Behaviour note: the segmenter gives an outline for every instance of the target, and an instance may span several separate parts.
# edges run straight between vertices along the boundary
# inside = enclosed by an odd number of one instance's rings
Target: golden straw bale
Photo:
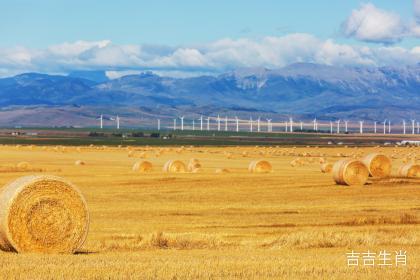
[[[166,162],[163,168],[164,173],[165,172],[172,173],[183,173],[187,171],[187,167],[186,166],[182,161],[178,160],[170,160]]]
[[[267,173],[272,172],[272,166],[269,161],[263,160],[255,160],[250,163],[248,167],[248,171],[254,173]]]
[[[15,166],[20,170],[26,170],[30,169],[31,165],[27,162],[23,161],[25,162],[20,162]]]
[[[195,159],[193,158],[189,160],[189,162],[187,166],[188,171],[190,172],[194,171],[194,170],[202,167],[202,166],[198,159]]]
[[[369,172],[366,166],[360,161],[352,159],[343,159],[338,161],[333,165],[333,169],[332,171],[334,180],[337,184],[346,185],[364,185],[369,177]]]
[[[420,177],[420,164],[410,163],[408,164],[402,165],[398,170],[398,175],[404,177]]]
[[[133,171],[144,172],[149,172],[153,170],[153,164],[151,162],[143,160],[144,161],[139,161],[134,164],[132,168]]]
[[[75,165],[79,166],[87,164],[83,161],[81,160],[76,160],[75,163]]]
[[[69,182],[54,176],[24,176],[5,186],[0,193],[0,246],[3,250],[14,251],[21,253],[73,253],[81,247],[86,238],[89,224],[89,216],[85,200],[79,190]]]
[[[320,168],[322,173],[331,173],[333,166],[333,164],[329,163],[325,163],[321,164]]]
[[[215,173],[221,174],[226,173],[230,173],[230,170],[226,168],[217,168],[215,171]]]
[[[365,156],[362,160],[362,161],[366,166],[368,169],[370,176],[374,177],[378,177],[382,178],[390,176],[392,168],[392,162],[390,158],[383,154],[377,153],[372,153]]]

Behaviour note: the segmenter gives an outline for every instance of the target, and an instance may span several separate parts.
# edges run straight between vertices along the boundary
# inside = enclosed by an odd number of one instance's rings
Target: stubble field
[[[420,273],[418,266],[420,262],[420,179],[393,178],[381,179],[370,179],[368,185],[361,187],[338,186],[333,182],[331,174],[320,173],[320,157],[332,162],[344,157],[359,157],[370,152],[382,152],[393,157],[393,174],[404,161],[415,160],[415,153],[420,153],[420,148],[378,147],[374,148],[256,147],[78,147],[0,146],[0,186],[26,174],[52,174],[66,178],[78,186],[84,195],[88,204],[91,221],[88,237],[81,250],[76,255],[46,255],[0,252],[0,279],[261,279],[416,279]],[[348,267],[346,253],[353,251],[361,253],[387,251],[395,255],[395,251],[403,250],[407,252],[407,266],[396,266],[393,258],[391,266],[364,266],[361,258],[358,266]],[[187,163],[192,158],[198,159],[203,167],[196,173],[164,173],[161,168],[168,159],[178,159]],[[266,174],[251,174],[247,169],[250,161],[261,158],[267,160],[273,165],[273,172]],[[132,171],[133,164],[141,159],[153,162],[153,172],[145,173]],[[20,162],[30,163],[26,169],[15,167]],[[230,173],[214,173],[219,168],[227,168]],[[298,166],[291,166],[289,162],[300,157]],[[74,165],[77,160],[83,161],[85,165]]]

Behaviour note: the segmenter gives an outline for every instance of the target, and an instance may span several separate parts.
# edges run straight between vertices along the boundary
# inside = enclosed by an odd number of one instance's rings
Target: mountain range
[[[66,75],[51,75],[36,73],[27,73],[0,79],[0,125],[64,125],[76,124],[87,125],[95,121],[94,117],[101,113],[112,114],[118,113],[134,123],[134,119],[161,116],[171,117],[177,114],[233,114],[241,116],[260,115],[282,118],[291,115],[304,119],[314,118],[323,119],[355,119],[376,120],[391,119],[395,120],[408,119],[420,119],[420,65],[397,67],[342,67],[305,63],[297,63],[279,69],[251,68],[238,69],[215,76],[203,76],[183,78],[163,77],[148,71],[137,75],[129,75],[110,80],[103,71],[76,71]],[[62,111],[64,118],[49,117]]]

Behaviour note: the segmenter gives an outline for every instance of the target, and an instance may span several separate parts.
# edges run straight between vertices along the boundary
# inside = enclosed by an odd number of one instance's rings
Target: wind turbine
[[[218,114],[217,119],[217,130],[220,131],[220,125],[221,119],[220,121],[220,117]]]
[[[420,132],[420,124],[418,121],[417,123],[417,134],[419,134]]]
[[[236,126],[236,132],[239,132],[239,120],[237,116],[235,116]]]
[[[118,131],[120,127],[120,122],[118,114],[115,119],[111,117],[110,120],[112,121],[116,121],[116,127]]]
[[[103,115],[101,114],[99,118],[100,122],[100,129],[103,129]]]
[[[316,127],[316,121],[317,123],[316,117],[313,121],[313,130],[316,131],[317,130]]]
[[[340,134],[340,124],[341,120],[337,120],[337,134]]]
[[[403,122],[403,134],[406,134],[406,123],[404,119]]]
[[[387,120],[385,119],[383,123],[383,134],[386,134],[386,126]]]
[[[202,132],[203,128],[203,117],[201,114],[200,119],[200,129]]]
[[[346,120],[344,121],[345,125],[345,133],[348,133],[348,120]]]
[[[210,129],[210,117],[207,117],[206,121],[207,119],[207,131],[211,130]]]
[[[192,124],[192,130],[195,131],[195,120],[193,117]]]
[[[272,132],[272,124],[271,123],[272,119],[266,119],[267,121],[267,130],[268,132]]]
[[[378,122],[374,121],[374,132],[376,135],[377,131],[377,123]]]
[[[412,134],[415,134],[415,120],[412,120]]]
[[[332,135],[333,131],[333,123],[334,122],[330,121],[330,132]]]
[[[290,122],[290,132],[293,132],[293,118],[291,117],[289,118]]]
[[[179,117],[181,121],[181,131],[185,130],[184,129],[184,116],[181,116]]]
[[[250,128],[250,132],[253,132],[253,120],[251,116],[250,118],[250,122],[249,120]]]
[[[225,116],[225,131],[228,131],[228,118],[229,117]]]
[[[177,126],[177,120],[175,117],[173,120],[173,129],[176,130]]]
[[[157,119],[157,126],[159,132],[160,130],[160,119]]]
[[[258,117],[257,122],[257,132],[260,132],[260,117]]]
[[[363,134],[363,125],[364,121],[359,121],[360,127],[360,134]]]
[[[300,127],[301,133],[303,130],[303,123],[304,122],[300,121]]]

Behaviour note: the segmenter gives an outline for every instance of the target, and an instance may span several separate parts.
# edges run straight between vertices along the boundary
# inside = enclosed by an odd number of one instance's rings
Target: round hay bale
[[[226,173],[230,173],[230,170],[226,168],[217,168],[215,171],[215,173],[220,174]]]
[[[186,172],[187,168],[185,164],[182,161],[178,160],[170,160],[166,162],[163,168],[164,173],[165,172],[174,173],[182,173]]]
[[[248,171],[254,173],[268,173],[272,171],[272,166],[268,161],[264,160],[257,160],[251,162],[248,167]]]
[[[321,157],[320,159],[319,157],[319,163],[321,164],[326,163],[326,162],[325,158]]]
[[[202,167],[198,159],[197,159],[191,158],[193,159],[190,159],[188,164],[187,167],[188,171],[191,172],[194,170]]]
[[[368,169],[370,176],[375,177],[381,177],[379,178],[389,177],[391,173],[392,166],[392,162],[390,158],[383,154],[376,153],[372,153],[365,156],[362,160],[362,161],[366,166]]]
[[[321,164],[320,168],[322,173],[331,173],[331,172],[333,168],[333,164],[329,163],[324,163],[322,164]]]
[[[29,169],[31,165],[27,162],[19,162],[16,166],[17,168],[21,170],[25,170]]]
[[[77,160],[76,162],[75,160],[75,165],[79,166],[84,165],[85,165],[85,162],[81,160]]]
[[[143,160],[145,161],[139,161],[134,164],[132,168],[133,171],[144,172],[149,172],[153,170],[153,164],[151,162],[147,161]]]
[[[350,185],[348,186],[357,185],[364,185],[369,177],[369,172],[366,166],[360,161],[352,159],[343,159],[338,161],[334,164],[332,169],[333,177],[336,183],[342,185]]]
[[[72,184],[58,177],[52,176],[24,176],[5,186],[0,193],[0,246],[3,250],[14,251],[21,253],[33,252],[46,253],[73,253],[81,247],[86,238],[89,225],[89,215],[85,201],[79,190]]]
[[[404,177],[420,177],[420,164],[410,163],[408,164],[402,165],[398,170],[398,175]]]

